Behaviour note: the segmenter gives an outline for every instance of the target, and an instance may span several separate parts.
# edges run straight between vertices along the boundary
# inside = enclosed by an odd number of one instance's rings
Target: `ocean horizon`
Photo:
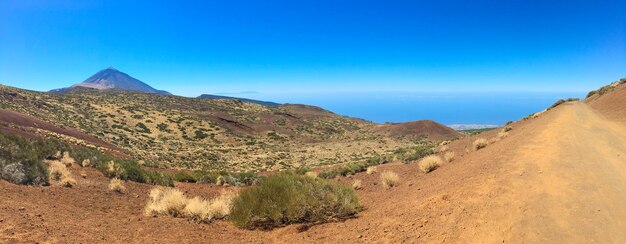
[[[293,93],[289,94],[279,93],[270,94],[258,92],[254,93],[242,94],[242,97],[282,103],[303,104],[317,106],[341,115],[359,118],[378,123],[398,123],[419,120],[433,120],[446,125],[502,125],[509,121],[519,120],[528,115],[542,110],[548,107],[558,100],[571,97],[583,99],[586,93],[582,92],[339,92],[317,93]]]

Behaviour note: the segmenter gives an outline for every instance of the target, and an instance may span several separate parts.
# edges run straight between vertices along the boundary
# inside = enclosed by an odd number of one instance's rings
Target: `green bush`
[[[41,161],[57,153],[53,149],[60,147],[59,141],[53,140],[47,141],[43,139],[38,139],[33,141],[29,141],[23,138],[6,134],[0,132],[0,178],[15,184],[28,185],[49,185],[48,178],[49,173],[45,164]],[[37,146],[43,145],[42,148]]]
[[[208,183],[214,184],[218,183],[218,178],[221,178],[222,182],[219,183],[235,186],[249,186],[254,184],[259,180],[260,176],[255,173],[251,172],[236,173],[207,171],[196,171],[192,173],[186,173],[180,172],[174,175],[174,181],[185,182]]]
[[[241,228],[256,229],[269,229],[280,226],[296,223],[321,223],[353,217],[358,212],[362,209],[357,196],[351,187],[340,185],[321,179],[316,179],[292,173],[280,173],[264,177],[257,187],[249,188],[241,192],[234,201],[230,218],[235,225]]]
[[[96,168],[109,178],[118,178],[122,180],[127,180],[136,182],[167,186],[173,186],[173,179],[169,174],[156,172],[157,171],[148,170],[141,166],[135,160],[125,160],[107,157],[105,156],[96,166]],[[113,161],[113,171],[111,171],[109,164]]]

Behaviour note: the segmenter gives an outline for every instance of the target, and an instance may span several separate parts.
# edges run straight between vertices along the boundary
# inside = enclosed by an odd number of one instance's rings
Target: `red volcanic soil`
[[[417,121],[402,123],[397,123],[378,125],[374,127],[374,131],[385,133],[392,137],[419,136],[423,136],[431,140],[446,140],[456,138],[460,138],[462,135],[458,132],[446,126],[431,120],[421,120]]]
[[[4,109],[0,109],[0,131],[10,134],[30,138],[40,137],[41,136],[28,130],[19,129],[20,127],[25,128],[37,128],[80,139],[97,146],[109,149],[113,152],[114,156],[124,156],[124,150],[116,146],[106,142],[73,128],[62,128],[31,116]]]

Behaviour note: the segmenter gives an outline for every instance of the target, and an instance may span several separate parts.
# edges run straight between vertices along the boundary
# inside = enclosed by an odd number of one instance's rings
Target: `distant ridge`
[[[206,94],[202,94],[197,98],[204,99],[221,99],[236,100],[240,100],[246,102],[248,102],[271,107],[280,106],[281,104],[273,102],[255,100],[251,99],[234,97],[224,96]]]
[[[100,90],[117,89],[149,93],[171,95],[171,93],[162,90],[158,90],[135,78],[112,67],[100,71],[83,81],[68,88],[63,88],[51,90],[50,92],[62,93],[67,92],[76,87],[83,87],[92,88]]]

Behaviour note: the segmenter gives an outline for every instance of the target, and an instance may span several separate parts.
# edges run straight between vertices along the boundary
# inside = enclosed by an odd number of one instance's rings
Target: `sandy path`
[[[471,221],[477,228],[469,228],[459,234],[459,239],[466,241],[492,243],[496,242],[533,243],[626,243],[626,130],[621,125],[606,120],[583,103],[570,103],[564,105],[535,126],[536,133],[530,132],[529,141],[515,151],[507,164],[508,170],[504,171],[479,192],[478,197],[462,204],[484,204],[475,215],[476,219]]]

